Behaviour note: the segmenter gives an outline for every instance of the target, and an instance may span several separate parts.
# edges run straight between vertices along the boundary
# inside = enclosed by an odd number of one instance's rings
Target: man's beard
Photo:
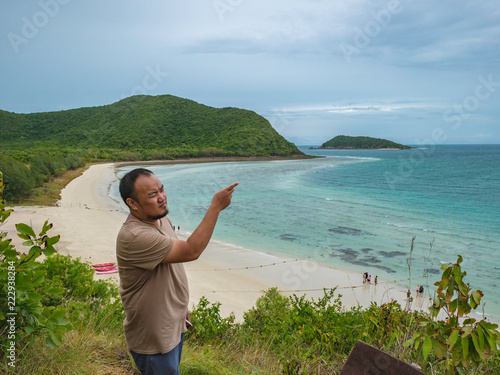
[[[151,216],[148,215],[148,220],[152,220],[153,221],[161,219],[167,215],[169,211],[170,210],[166,209],[165,213],[159,215]]]

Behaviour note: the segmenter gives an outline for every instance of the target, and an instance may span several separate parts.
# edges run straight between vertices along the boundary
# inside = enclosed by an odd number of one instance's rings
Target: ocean
[[[398,284],[404,288],[421,284],[429,297],[433,295],[434,285],[440,278],[442,263],[456,262],[458,254],[463,256],[462,268],[468,273],[465,279],[473,289],[481,289],[485,295],[479,313],[500,321],[500,300],[498,296],[500,283],[500,145],[432,145],[416,147],[410,150],[322,150],[299,147],[304,153],[324,157],[315,159],[284,161],[235,162],[149,166],[164,184],[168,197],[169,216],[174,224],[191,233],[200,222],[215,192],[235,181],[240,183],[234,194],[231,206],[221,213],[213,238],[235,246],[279,256],[313,260],[322,264],[359,273],[367,272],[380,280]],[[118,183],[111,186],[110,195],[118,200]],[[118,173],[119,177],[134,167],[122,167]],[[409,268],[410,252],[413,237],[413,250]]]

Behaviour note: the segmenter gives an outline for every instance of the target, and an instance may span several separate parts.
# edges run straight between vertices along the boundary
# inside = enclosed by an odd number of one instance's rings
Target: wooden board
[[[340,375],[424,375],[424,373],[411,365],[392,356],[376,348],[358,340],[350,354],[344,366]]]

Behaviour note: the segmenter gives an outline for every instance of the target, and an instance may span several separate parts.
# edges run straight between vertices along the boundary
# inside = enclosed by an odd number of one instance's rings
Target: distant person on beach
[[[177,239],[174,228],[168,216],[167,199],[163,184],[150,170],[138,168],[129,172],[121,179],[119,188],[121,197],[128,207],[130,212],[117,237],[116,249],[120,280],[120,294],[126,315],[124,323],[125,337],[133,358],[142,375],[155,375],[179,374],[179,370],[184,334],[190,324],[188,310],[189,295],[187,278],[182,263],[196,260],[205,249],[209,242],[221,211],[230,205],[233,192],[238,183],[234,183],[215,193],[208,209],[201,223],[186,241]]]

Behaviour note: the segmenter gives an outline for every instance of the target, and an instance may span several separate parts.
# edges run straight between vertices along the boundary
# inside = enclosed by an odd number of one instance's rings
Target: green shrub
[[[21,223],[16,225],[19,237],[26,241],[22,244],[29,247],[29,251],[25,253],[17,251],[11,243],[11,239],[6,239],[6,233],[0,233],[0,280],[7,280],[7,283],[2,283],[0,289],[0,300],[8,302],[0,304],[0,345],[4,348],[18,348],[22,341],[26,346],[36,336],[44,337],[48,345],[52,347],[61,344],[64,333],[69,329],[69,321],[66,316],[67,312],[63,306],[45,306],[42,301],[44,295],[57,295],[62,293],[60,288],[44,281],[46,271],[42,269],[36,260],[42,253],[48,257],[55,253],[53,245],[59,241],[59,236],[48,237],[47,232],[53,226],[46,221],[38,235],[30,226]],[[3,185],[0,172],[0,224],[7,220],[11,210],[7,210],[1,198],[3,190]]]
[[[423,366],[433,358],[446,368],[449,374],[465,374],[468,368],[478,368],[484,365],[491,355],[497,353],[500,337],[497,324],[490,323],[484,320],[478,321],[467,316],[471,311],[476,309],[480,304],[483,293],[479,290],[472,291],[470,284],[463,281],[467,273],[461,269],[462,256],[459,255],[456,263],[443,264],[441,268],[443,272],[441,280],[435,283],[438,288],[433,304],[430,308],[430,316],[423,317],[420,321],[422,329],[416,332],[411,339],[407,341],[405,345],[415,347],[417,355],[417,359]],[[436,320],[440,312],[444,312],[447,320]]]
[[[47,281],[59,286],[63,289],[63,293],[58,300],[55,301],[55,304],[70,300],[87,302],[91,303],[96,302],[103,304],[118,297],[118,287],[105,280],[94,280],[95,272],[90,262],[83,262],[78,258],[73,258],[69,255],[63,255],[57,254],[46,259],[42,263],[40,267],[46,271],[46,277]]]
[[[270,347],[278,355],[286,373],[291,374],[307,371],[312,371],[323,361],[331,361],[337,357],[347,355],[363,332],[364,326],[363,316],[360,309],[354,308],[344,312],[340,301],[341,295],[334,298],[335,289],[324,292],[324,296],[316,301],[297,296],[285,297],[275,288],[270,288],[257,301],[255,307],[245,313],[242,331],[247,331],[248,340],[252,340],[256,335],[262,343]]]
[[[366,320],[366,329],[363,335],[363,341],[379,347],[391,348],[395,350],[401,349],[401,343],[405,341],[411,337],[413,333],[417,330],[419,318],[426,316],[421,312],[410,312],[403,309],[397,301],[392,300],[391,302],[385,303],[379,306],[375,303],[372,303],[369,308],[363,311],[365,322]]]
[[[193,326],[193,330],[188,332],[187,337],[190,337],[200,342],[216,342],[220,340],[224,337],[230,334],[233,327],[235,318],[233,314],[226,318],[222,318],[220,314],[220,303],[218,302],[212,304],[205,297],[201,297],[199,303],[190,314],[191,319]]]
[[[53,225],[45,222],[38,235],[31,226],[21,223],[16,225],[18,236],[24,240],[23,246],[29,247],[29,251],[18,251],[12,244],[6,233],[0,231],[0,278],[8,282],[0,284],[0,342],[2,358],[8,367],[15,366],[15,358],[23,358],[27,349],[42,339],[51,348],[61,345],[68,330],[85,327],[94,329],[98,332],[111,330],[119,336],[123,333],[122,325],[124,316],[117,285],[103,280],[94,280],[94,271],[91,265],[69,256],[54,255],[55,251],[54,246],[59,240],[59,235],[51,237],[47,234]],[[11,210],[7,209],[2,199],[3,185],[0,172],[0,225],[9,217]],[[47,258],[42,262],[37,261],[43,253]],[[16,354],[11,359],[6,357],[12,352]]]
[[[47,272],[46,276],[47,282],[58,286],[62,289],[62,293],[58,295],[48,295],[44,296],[43,302],[49,305],[65,305],[68,309],[72,322],[86,322],[90,321],[97,322],[101,321],[100,317],[107,320],[109,325],[121,331],[123,321],[125,317],[119,296],[118,286],[110,281],[106,280],[94,280],[95,271],[89,262],[83,262],[79,259],[57,254],[49,258],[45,259],[40,267]]]
[[[29,195],[35,185],[35,181],[29,169],[22,163],[8,156],[0,155],[0,170],[3,174],[3,178],[6,185],[3,195],[4,199],[8,201],[14,200],[18,200]]]

